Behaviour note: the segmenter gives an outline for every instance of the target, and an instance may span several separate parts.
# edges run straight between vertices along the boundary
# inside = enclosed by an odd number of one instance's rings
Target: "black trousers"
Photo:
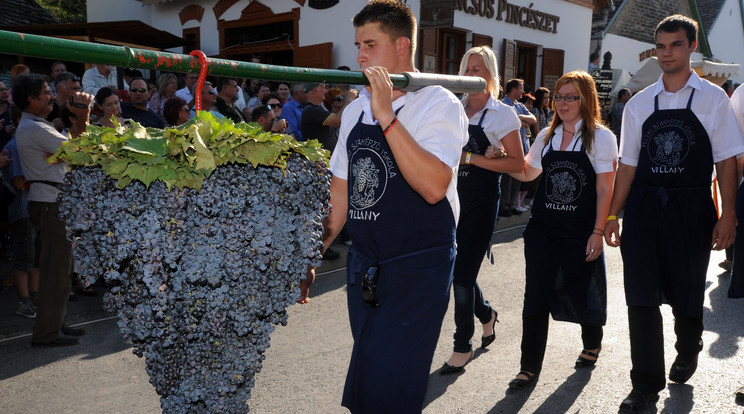
[[[631,377],[633,388],[652,393],[658,392],[665,388],[666,384],[664,357],[663,324],[661,313],[658,306],[630,306],[628,312],[632,364]],[[685,316],[673,309],[675,320],[674,328],[677,339],[675,345],[678,355],[689,357],[696,355],[702,350],[703,346],[701,337],[703,329],[702,317],[696,318]]]
[[[531,373],[538,374],[541,372],[548,336],[549,316],[549,311],[540,311],[523,318],[523,334],[522,336],[520,369]],[[603,327],[599,326],[581,325],[583,348],[586,350],[592,350],[600,347],[603,335]]]

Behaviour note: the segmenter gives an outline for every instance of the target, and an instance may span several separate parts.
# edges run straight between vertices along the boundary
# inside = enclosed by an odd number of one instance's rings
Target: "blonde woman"
[[[177,87],[177,79],[175,75],[171,73],[162,73],[158,79],[158,92],[154,93],[150,99],[149,108],[162,118],[165,122],[165,117],[163,111],[165,102],[176,95]]]
[[[543,172],[533,204],[532,215],[524,233],[526,272],[526,283],[523,313],[523,335],[521,345],[521,371],[509,385],[514,390],[536,383],[542,367],[548,333],[549,315],[558,320],[581,324],[583,348],[575,364],[576,368],[594,366],[599,354],[606,316],[606,286],[603,250],[605,218],[608,214],[617,159],[617,149],[615,135],[602,124],[595,85],[591,75],[582,71],[574,71],[564,75],[558,80],[554,97],[555,116],[550,126],[540,132],[525,160],[522,172],[510,174],[521,181],[530,181]]]
[[[459,168],[458,187],[460,210],[457,232],[457,250],[453,278],[456,330],[454,336],[454,352],[441,369],[440,374],[450,374],[460,372],[473,355],[472,344],[475,316],[483,326],[483,334],[480,347],[485,348],[495,340],[494,328],[498,314],[484,297],[476,281],[483,258],[490,245],[500,194],[501,172],[519,171],[524,165],[524,157],[519,133],[520,121],[513,109],[497,99],[499,94],[498,66],[493,51],[487,47],[474,47],[465,54],[461,61],[460,75],[482,77],[487,83],[487,89],[480,93],[466,95],[462,102],[469,120],[469,141],[462,151]],[[499,148],[499,158],[487,158],[483,155],[490,145]]]

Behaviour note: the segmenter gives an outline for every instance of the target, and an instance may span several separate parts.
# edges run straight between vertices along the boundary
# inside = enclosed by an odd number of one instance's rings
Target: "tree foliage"
[[[62,23],[83,23],[87,22],[87,0],[38,0],[36,1],[58,20]]]

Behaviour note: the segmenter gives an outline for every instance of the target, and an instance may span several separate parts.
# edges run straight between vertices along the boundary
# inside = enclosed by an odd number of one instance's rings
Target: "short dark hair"
[[[630,95],[631,93],[630,89],[626,88],[622,88],[618,93],[618,100],[623,98],[626,95]]]
[[[519,85],[524,83],[522,79],[511,79],[506,83],[505,88],[505,93],[508,95],[512,89],[519,87]]]
[[[97,105],[103,107],[105,100],[109,97],[113,95],[117,95],[118,97],[117,91],[110,87],[103,87],[99,89],[94,98]]]
[[[30,104],[30,97],[38,97],[41,93],[46,82],[42,75],[30,73],[31,74],[19,74],[13,82],[12,91],[13,102],[18,105],[24,112]]]
[[[690,46],[697,39],[698,27],[698,23],[694,20],[686,16],[680,14],[676,14],[667,17],[660,22],[655,29],[654,37],[655,41],[659,32],[674,33],[680,30],[684,30]]]
[[[142,77],[134,77],[129,81],[129,85],[131,88],[131,86],[135,81],[140,80],[146,83],[146,89],[149,89],[149,84],[147,80]]]
[[[235,81],[235,79],[230,77],[221,77],[217,79],[216,88],[218,92],[221,92],[224,86],[229,85],[231,81]]]
[[[253,109],[251,113],[251,119],[253,122],[257,122],[259,118],[264,116],[269,112],[271,111],[268,105],[260,105]]]
[[[262,103],[262,104],[266,105],[269,100],[273,98],[279,100],[281,103],[281,101],[276,93],[272,92],[270,94],[263,98]]]
[[[595,52],[592,52],[590,55],[589,59],[592,63],[593,62],[600,57],[599,53]]]
[[[163,114],[165,119],[168,124],[172,126],[176,126],[178,119],[179,114],[183,106],[187,104],[185,100],[177,96],[175,96],[166,100],[163,106]]]
[[[59,74],[58,74],[56,78],[54,79],[55,85],[58,85],[65,81],[69,80],[73,80],[75,82],[79,82],[81,81],[79,77],[73,73],[69,72],[63,72]]]
[[[407,37],[410,41],[409,51],[413,55],[415,51],[417,24],[415,15],[406,5],[397,0],[370,0],[368,4],[358,13],[352,19],[354,27],[357,28],[370,23],[379,23],[381,31],[387,34],[394,41],[401,37]]]

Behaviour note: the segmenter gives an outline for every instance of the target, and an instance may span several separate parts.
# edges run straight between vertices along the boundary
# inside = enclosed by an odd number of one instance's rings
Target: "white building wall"
[[[151,6],[143,6],[141,2],[130,0],[91,0],[87,2],[87,22],[94,22],[120,21],[129,20],[138,20],[150,25],[159,27],[151,23],[150,12]]]
[[[723,5],[717,17],[709,31],[708,39],[712,52],[714,58],[719,60],[723,63],[735,63],[744,66],[744,31],[739,0],[727,0]],[[729,78],[736,83],[744,83],[744,71],[740,71],[740,75]]]
[[[503,38],[540,45],[545,48],[565,50],[563,73],[575,70],[587,70],[590,45],[592,10],[563,0],[545,0],[538,2],[530,0],[509,0],[510,4],[528,7],[561,17],[557,27],[557,34],[549,33],[497,20],[493,18],[489,19],[459,11],[455,12],[454,26],[472,32],[492,36],[494,40],[493,47],[498,59],[502,58]],[[542,59],[538,57],[537,74],[537,82],[539,87]],[[542,50],[538,48],[538,56],[542,56]]]
[[[504,38],[535,44],[544,47],[565,50],[564,72],[577,69],[586,70],[588,60],[590,41],[591,9],[562,0],[543,0],[530,8],[560,16],[557,33],[548,33],[489,18],[471,15],[463,11],[455,11],[454,27],[469,31],[468,41],[473,32],[494,37],[494,47],[500,60]],[[216,18],[212,9],[218,0],[195,0],[191,3],[200,4],[205,10],[201,22],[191,20],[182,25],[177,13],[191,2],[169,2],[147,6],[135,0],[97,0],[88,2],[88,21],[140,20],[152,26],[181,37],[184,28],[200,27],[201,49],[208,55],[217,55],[219,51],[219,35]],[[302,8],[295,0],[253,0],[271,8],[273,13],[283,13],[300,7],[299,34],[300,46],[329,42],[333,42],[333,66],[346,65],[357,71],[356,56],[357,50],[354,44],[354,29],[350,19],[364,6],[362,1],[342,1],[337,5],[327,10],[316,10],[306,6]],[[219,18],[228,21],[238,19],[242,10],[250,4],[252,0],[240,0],[222,14]],[[420,11],[420,0],[408,0],[407,4],[417,16]],[[542,50],[538,48],[537,81],[539,87],[542,59]],[[527,7],[536,2],[528,0],[508,0],[512,4]],[[170,50],[181,53],[181,48]]]

